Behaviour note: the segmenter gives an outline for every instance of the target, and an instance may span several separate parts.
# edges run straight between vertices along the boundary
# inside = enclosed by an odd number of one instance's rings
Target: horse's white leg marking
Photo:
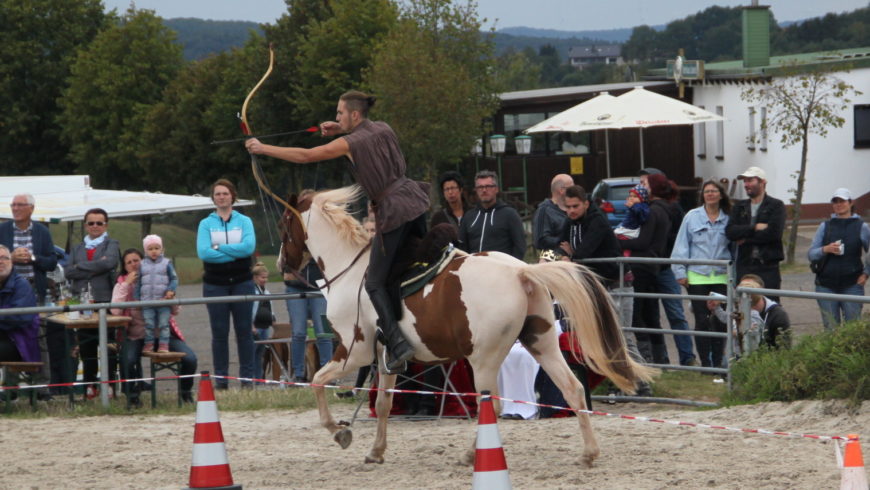
[[[378,391],[375,405],[377,417],[377,432],[375,441],[369,453],[365,458],[365,463],[376,463],[381,464],[385,461],[383,456],[387,446],[387,423],[393,400],[393,393],[384,391],[395,388],[397,375],[386,375],[381,373],[379,380],[379,391]]]
[[[320,386],[312,386],[317,403],[320,420],[321,425],[327,429],[329,433],[334,435],[334,439],[344,450],[348,447],[352,441],[352,432],[349,427],[336,423],[329,409],[323,385],[352,371],[355,371],[359,367],[355,365],[352,368],[349,362],[348,367],[342,369],[343,362],[330,361],[318,371],[313,378],[312,383]]]

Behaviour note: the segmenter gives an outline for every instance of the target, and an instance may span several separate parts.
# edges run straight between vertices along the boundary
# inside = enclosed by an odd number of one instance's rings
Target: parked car
[[[617,227],[627,214],[627,207],[625,202],[631,189],[640,183],[639,177],[614,177],[600,180],[591,193],[591,199],[599,209],[605,213],[610,223],[613,228]]]

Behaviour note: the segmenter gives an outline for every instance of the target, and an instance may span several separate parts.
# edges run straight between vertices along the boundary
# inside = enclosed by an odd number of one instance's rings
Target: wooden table
[[[89,317],[80,314],[78,319],[71,319],[67,313],[48,315],[43,316],[45,321],[62,325],[67,329],[99,329],[98,337],[99,341],[98,347],[100,368],[100,381],[105,382],[109,380],[108,363],[108,327],[127,327],[132,320],[130,316],[111,315],[104,309],[99,309]],[[100,392],[101,401],[104,407],[108,407],[109,403],[108,394],[108,389],[102,388]],[[69,356],[69,348],[64,355]]]

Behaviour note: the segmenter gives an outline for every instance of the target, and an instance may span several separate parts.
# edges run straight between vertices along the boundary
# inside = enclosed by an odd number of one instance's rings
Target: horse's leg
[[[578,410],[587,410],[585,399],[585,391],[582,385],[570,369],[553,341],[553,346],[534,356],[562,393],[571,408]],[[578,411],[577,416],[584,442],[584,448],[581,462],[586,468],[591,467],[595,459],[599,456],[600,450],[591,425],[589,414]],[[534,345],[532,349],[539,347],[539,345]]]
[[[369,453],[365,458],[365,463],[375,463],[382,464],[384,461],[384,453],[387,446],[387,424],[393,401],[393,393],[385,391],[394,388],[396,383],[397,375],[386,375],[381,372],[379,380],[379,388],[376,399],[375,406],[377,417],[377,431],[375,441]]]
[[[348,426],[337,423],[330,412],[325,394],[325,389],[323,385],[335,379],[345,375],[348,372],[357,370],[356,366],[350,369],[342,368],[343,363],[334,361],[330,361],[316,372],[312,381],[312,387],[317,404],[321,425],[327,429],[333,435],[333,439],[340,445],[342,449],[346,449],[352,443],[352,431]]]
[[[469,359],[474,375],[474,379],[475,389],[478,394],[488,390],[496,398],[499,394],[497,380],[499,365],[494,365],[490,362],[478,364]],[[471,441],[471,445],[460,458],[459,463],[465,465],[470,466],[474,464],[476,452],[476,437]],[[497,417],[500,412],[500,400],[493,398],[492,401],[494,411]],[[481,400],[478,396],[478,409]]]

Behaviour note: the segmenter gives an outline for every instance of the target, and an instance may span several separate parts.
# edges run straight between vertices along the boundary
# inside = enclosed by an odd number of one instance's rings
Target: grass
[[[201,260],[197,257],[196,248],[196,230],[165,223],[153,223],[151,233],[159,235],[163,240],[166,255],[172,259],[179,277],[180,284],[200,284],[203,270]],[[120,248],[122,252],[129,248],[136,248],[142,250],[142,234],[140,220],[114,219],[110,221],[110,236],[120,242]],[[277,255],[262,255],[256,259],[263,262],[270,271],[269,281],[281,281],[282,277],[275,267]],[[51,226],[52,241],[59,246],[63,247],[67,240],[68,230],[66,226]],[[82,237],[80,230],[74,225],[72,244],[81,243]]]

